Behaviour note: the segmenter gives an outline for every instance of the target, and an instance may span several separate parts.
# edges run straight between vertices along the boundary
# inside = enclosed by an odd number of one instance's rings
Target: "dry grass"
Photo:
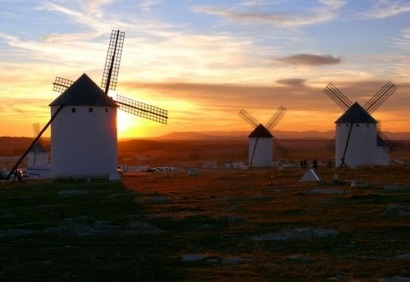
[[[410,246],[408,236],[410,229],[410,166],[394,166],[386,168],[337,169],[319,168],[322,183],[298,182],[304,171],[297,168],[290,169],[218,170],[200,169],[198,176],[188,176],[185,169],[174,173],[126,173],[121,183],[91,182],[30,183],[7,186],[0,190],[0,281],[354,281],[378,281],[383,278],[410,277]],[[170,151],[166,158],[173,165],[185,161],[175,158]],[[353,179],[366,183],[365,187],[350,187]],[[339,176],[339,182],[332,182],[335,173]],[[213,157],[212,150],[204,154]],[[197,160],[191,160],[190,165],[197,164]],[[233,154],[227,151],[226,158]]]

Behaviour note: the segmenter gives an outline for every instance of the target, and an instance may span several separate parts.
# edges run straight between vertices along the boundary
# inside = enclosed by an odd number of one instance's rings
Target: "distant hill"
[[[197,132],[189,131],[183,132],[174,132],[170,133],[160,136],[148,139],[165,140],[227,140],[246,139],[250,132],[240,131],[201,131]],[[313,131],[274,131],[275,137],[282,139],[330,139],[334,138],[335,134],[333,130],[321,132],[311,130]],[[410,140],[410,132],[383,132],[389,139],[394,140]]]
[[[162,140],[227,140],[246,139],[250,132],[240,131],[205,131],[197,132],[187,131],[185,132],[174,132],[166,134],[161,136],[155,137],[155,139]],[[276,138],[285,139],[330,139],[334,137],[334,132],[332,131],[321,132],[317,131],[306,131],[302,132],[292,131],[275,131],[274,133]]]

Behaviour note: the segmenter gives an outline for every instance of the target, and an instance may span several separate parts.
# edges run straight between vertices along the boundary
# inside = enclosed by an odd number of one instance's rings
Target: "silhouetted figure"
[[[317,170],[318,166],[318,162],[316,158],[315,158],[312,163],[314,169]]]
[[[330,158],[328,161],[328,168],[331,168],[332,166],[332,162]]]
[[[303,166],[306,170],[307,166],[307,160],[304,160],[303,162]]]
[[[300,168],[303,169],[304,167],[304,162],[302,159],[300,162]]]

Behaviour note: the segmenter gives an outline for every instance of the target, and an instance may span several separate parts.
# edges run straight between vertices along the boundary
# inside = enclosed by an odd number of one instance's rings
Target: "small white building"
[[[39,142],[37,142],[32,148],[27,155],[27,168],[48,168],[49,166],[49,154],[48,152],[43,145]]]
[[[29,175],[37,176],[42,177],[49,177],[50,171],[50,166],[49,153],[45,148],[40,142],[37,142],[29,152],[27,155],[27,166],[26,170]]]
[[[117,111],[117,105],[113,99],[108,96],[85,74],[84,74],[50,104],[52,116],[62,104],[64,106],[51,125],[51,177],[55,179],[67,178],[71,179],[82,178],[114,178],[118,176],[117,171],[117,127],[116,123]]]
[[[249,152],[248,157],[249,167],[261,168],[262,167],[273,167],[273,144],[272,135],[261,123],[252,131],[248,137],[249,139]]]
[[[377,121],[357,103],[354,103],[336,122],[336,142],[335,163],[336,167],[340,167],[344,158],[344,162],[346,166],[354,168],[363,165],[389,165],[389,156],[387,151],[377,134]]]

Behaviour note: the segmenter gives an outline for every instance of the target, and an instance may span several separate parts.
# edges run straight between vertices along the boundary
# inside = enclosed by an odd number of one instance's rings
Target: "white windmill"
[[[286,110],[282,105],[272,116],[265,126],[260,123],[251,115],[247,111],[243,109],[237,114],[251,125],[254,129],[248,136],[249,140],[248,145],[249,154],[248,152],[248,159],[249,167],[253,167],[257,168],[264,167],[273,167],[273,156],[274,154],[273,145],[275,145],[277,151],[278,151],[283,155],[288,155],[288,150],[284,145],[280,143],[278,139],[274,137],[270,131],[272,129],[275,127],[286,112]]]
[[[48,176],[50,168],[49,153],[46,149],[41,139],[39,139],[32,148],[27,155],[27,172],[31,175]],[[36,137],[40,131],[40,126],[38,122],[33,124],[33,130]]]
[[[107,95],[110,89],[115,90],[117,81],[125,33],[118,30],[113,30],[111,36],[101,85],[102,89],[93,82],[85,73],[74,82],[60,77],[56,78],[53,90],[63,93],[50,104],[51,110],[51,118],[35,139],[22,157],[12,169],[7,178],[16,173],[18,165],[32,148],[47,128],[51,125],[51,176],[56,179],[63,178],[89,178],[94,177],[99,178],[118,179],[117,168],[117,108],[129,113],[158,122],[166,124],[168,118],[166,110],[118,95],[115,100]]]
[[[381,104],[398,89],[393,83],[388,82],[362,107],[357,102],[353,103],[331,83],[326,87],[323,91],[342,108],[345,112],[336,122],[336,138],[330,142],[329,149],[335,152],[335,167],[356,167],[362,165],[389,165],[389,154],[396,146],[379,130],[378,123],[371,115]]]

